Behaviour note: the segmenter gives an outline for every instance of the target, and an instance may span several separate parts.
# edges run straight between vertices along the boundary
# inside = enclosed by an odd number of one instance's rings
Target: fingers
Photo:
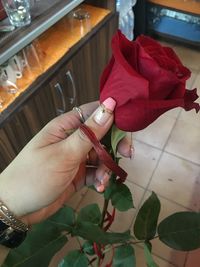
[[[89,118],[85,123],[94,133],[98,139],[99,140],[104,136],[111,126],[113,122],[113,111],[115,107],[116,103],[112,98],[108,98],[97,109]],[[71,159],[80,162],[82,162],[85,158],[87,154],[91,149],[92,148],[92,144],[86,136],[78,129],[77,131],[76,131],[64,141],[63,145],[64,153],[69,155],[70,154]]]
[[[134,146],[133,146],[131,138],[128,136],[126,136],[126,137],[122,139],[119,143],[117,147],[117,151],[123,156],[129,158],[133,158],[134,154]]]
[[[72,110],[55,118],[46,125],[31,141],[31,145],[35,147],[42,147],[46,146],[50,144],[56,143],[66,139],[68,130],[70,132],[72,132],[79,127],[81,123],[80,118],[77,112],[77,111]],[[95,101],[79,106],[82,111],[84,119],[87,120],[90,115],[96,110],[99,105],[99,101]]]
[[[76,189],[76,191],[80,190],[84,185],[89,186],[94,185],[97,191],[102,192],[104,191],[108,184],[111,174],[111,172],[104,164],[100,163],[97,155],[94,150],[91,150],[89,154],[89,159],[87,159],[87,164],[83,163],[80,164],[79,169],[73,180],[73,183]]]

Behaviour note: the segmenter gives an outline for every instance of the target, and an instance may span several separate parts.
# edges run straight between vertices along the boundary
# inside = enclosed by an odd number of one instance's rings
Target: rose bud
[[[116,100],[117,104],[115,111],[115,123],[118,128],[127,131],[137,131],[145,128],[165,112],[176,107],[181,107],[188,111],[194,108],[198,112],[200,108],[199,104],[194,102],[198,97],[196,89],[190,90],[186,90],[186,81],[191,75],[190,70],[183,66],[179,58],[171,48],[161,46],[158,42],[147,36],[140,36],[134,41],[129,41],[119,30],[112,40],[112,58],[104,70],[101,78],[100,89],[100,101],[103,102],[106,98],[111,97]]]

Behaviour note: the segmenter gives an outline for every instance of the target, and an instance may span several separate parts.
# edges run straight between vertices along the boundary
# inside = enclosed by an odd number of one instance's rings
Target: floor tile
[[[182,110],[179,117],[179,120],[185,121],[187,123],[192,124],[192,125],[200,128],[200,113],[198,114],[196,114],[195,110],[187,111],[187,112],[184,110]]]
[[[200,97],[200,71],[196,78],[194,82],[192,87],[195,88],[197,88],[197,92]],[[200,103],[200,98],[195,101],[199,103]]]
[[[184,267],[199,267],[200,265],[200,249],[199,249],[189,252],[186,263]]]
[[[183,120],[178,120],[172,132],[167,144],[165,148],[166,151],[174,154],[194,162],[198,164],[200,164],[200,151],[199,146],[200,148],[200,128],[193,124],[189,122],[187,122]],[[194,114],[194,116],[200,116],[199,114]]]
[[[191,78],[190,76],[189,81],[188,79],[186,83],[186,87],[187,89],[191,89],[195,88],[193,85],[197,76],[197,71],[192,71],[191,74]]]
[[[85,196],[84,196],[77,209],[79,211],[81,208],[86,206],[90,204],[96,203],[98,204],[100,209],[102,209],[103,208],[104,200],[103,194],[99,193],[94,190],[90,189],[88,189],[88,191]]]
[[[156,147],[160,149],[162,149],[164,146],[175,123],[176,120],[173,118],[168,116],[162,115],[162,116],[158,118],[158,119],[145,129],[141,131],[135,133],[134,136],[135,139],[146,143]]]
[[[83,197],[84,197],[88,190],[87,186],[86,188],[85,186],[83,189],[77,192],[68,200],[66,204],[76,210]]]
[[[200,198],[199,194],[200,186],[200,167],[185,160],[176,157],[167,153],[163,153],[162,157],[149,185],[149,189],[166,198],[170,199],[183,206],[195,210],[200,210]]]
[[[136,266],[139,267],[145,267],[147,266],[145,260],[144,255],[143,248],[139,247],[140,246],[136,246],[134,247],[135,251],[136,261]],[[173,267],[175,266],[166,261],[154,255],[153,254],[153,258],[155,262],[156,263],[157,263],[159,267]],[[181,267],[183,267],[182,265]]]
[[[143,187],[146,187],[153,172],[155,168],[161,153],[161,151],[146,144],[139,142],[135,139],[134,144],[135,154],[133,159],[129,159],[125,158],[121,159],[120,164],[126,171],[128,173],[128,177],[127,179],[131,182],[133,182]]]
[[[163,116],[166,116],[171,117],[175,119],[178,117],[182,109],[183,108],[178,107],[173,109],[172,109],[166,112]]]
[[[195,70],[199,70],[200,68],[200,55],[199,51],[184,47],[180,46],[175,46],[174,49],[177,54],[180,58],[183,64],[187,67]]]

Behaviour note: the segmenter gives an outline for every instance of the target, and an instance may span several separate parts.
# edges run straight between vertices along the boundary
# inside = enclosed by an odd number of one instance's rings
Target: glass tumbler
[[[22,27],[30,24],[31,23],[30,6],[30,1],[28,0],[1,0],[5,10],[7,14],[11,24],[16,27]]]

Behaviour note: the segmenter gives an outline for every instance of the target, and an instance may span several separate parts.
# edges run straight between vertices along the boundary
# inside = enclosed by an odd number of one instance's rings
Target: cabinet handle
[[[76,88],[74,80],[70,70],[69,69],[66,73],[66,76],[69,77],[70,80],[72,85],[72,95],[73,93],[72,97],[69,98],[70,102],[70,104],[75,104],[76,102],[76,96],[77,96],[76,92]]]
[[[57,115],[58,115],[62,114],[66,112],[66,104],[64,95],[63,90],[60,84],[58,83],[57,82],[54,86],[56,90],[59,94],[61,98],[62,104],[62,108],[57,108],[56,113],[57,111]]]

